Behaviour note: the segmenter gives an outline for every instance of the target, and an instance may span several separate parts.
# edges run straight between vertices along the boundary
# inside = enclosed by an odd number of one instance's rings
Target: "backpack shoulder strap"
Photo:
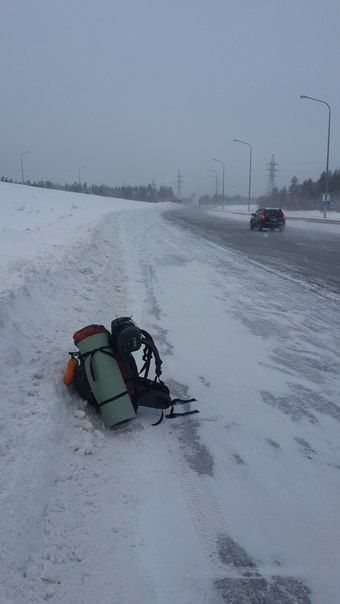
[[[141,375],[144,371],[144,375],[143,377],[147,378],[150,367],[152,356],[154,356],[155,366],[155,372],[156,376],[155,379],[159,379],[162,372],[161,366],[162,362],[157,348],[152,337],[148,332],[144,330],[140,330],[142,337],[142,344],[144,347],[142,359],[145,362],[142,368],[139,372]]]

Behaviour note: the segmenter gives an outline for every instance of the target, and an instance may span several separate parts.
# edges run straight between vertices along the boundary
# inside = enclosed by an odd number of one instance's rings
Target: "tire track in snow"
[[[175,430],[167,431],[167,444],[171,458],[176,461],[176,465],[179,469],[179,476],[181,491],[201,545],[207,559],[211,566],[212,576],[224,576],[225,568],[222,551],[224,551],[224,558],[226,558],[225,545],[228,541],[229,553],[229,559],[233,558],[232,551],[242,553],[243,560],[247,560],[245,568],[255,566],[247,555],[231,538],[224,535],[226,523],[216,497],[212,494],[211,485],[206,484],[207,476],[202,476],[206,471],[201,472],[203,466],[209,467],[208,473],[212,473],[213,461],[210,453],[200,441],[198,434],[199,420],[193,421],[186,417],[187,425],[193,427],[186,439],[187,454],[192,455],[196,453],[192,447],[194,440],[199,441],[200,453],[199,467],[197,472],[192,471],[179,445],[175,446]],[[145,255],[149,258],[141,262],[141,268],[146,291],[143,315],[146,321],[150,321],[150,316],[155,317],[153,329],[157,331],[158,323],[163,316],[157,301],[157,295],[160,291],[155,270],[153,264],[152,252]],[[178,255],[178,248],[173,236],[167,238],[174,250],[171,262],[182,263],[184,258]],[[176,396],[187,396],[186,386],[176,384],[183,392],[176,391]],[[163,328],[161,340],[162,345],[169,347],[166,337],[167,333]],[[162,242],[160,238],[152,243],[161,245]],[[143,231],[143,246],[145,251],[145,235]],[[208,458],[208,465],[203,463]],[[154,232],[160,232],[155,227]],[[137,245],[137,239],[133,242]]]
[[[256,602],[260,604],[310,604],[310,590],[302,581],[290,576],[283,576],[268,569],[264,572],[244,549],[232,539],[226,531],[227,522],[218,500],[213,491],[213,485],[209,483],[211,477],[200,475],[189,468],[174,437],[173,431],[167,433],[167,445],[171,455],[179,469],[178,473],[181,491],[187,506],[188,512],[196,531],[199,541],[206,556],[207,562],[210,566],[215,588],[223,601],[232,604],[248,604]]]
[[[266,572],[264,576],[247,552],[232,539],[226,531],[226,521],[217,497],[213,494],[213,486],[209,482],[214,460],[205,467],[210,469],[202,472],[202,464],[197,465],[196,472],[189,467],[188,457],[194,455],[193,442],[198,436],[199,420],[185,419],[186,425],[193,427],[184,444],[179,441],[174,429],[167,432],[167,447],[172,458],[176,463],[181,491],[190,517],[210,568],[217,594],[226,602],[241,604],[248,602],[271,603],[275,601],[281,604],[301,603],[306,604],[310,602],[309,596],[310,591],[300,580],[293,577],[286,577]],[[157,332],[159,322],[163,316],[158,301],[160,290],[154,265],[162,259],[152,257],[154,247],[147,249],[147,238],[143,238],[144,259],[140,263],[145,289],[144,303],[142,315],[146,323],[154,316],[152,328]],[[163,227],[162,234],[167,240],[166,262],[182,264],[186,259],[177,253],[181,246],[176,246],[176,236],[169,236]],[[160,341],[163,346],[167,343],[167,331],[162,328]],[[178,385],[183,392],[176,392],[176,396],[186,396],[186,386]],[[155,246],[159,245],[162,251],[162,239],[152,240]],[[211,455],[201,442],[204,457]],[[169,259],[169,248],[174,250]],[[138,247],[138,238],[134,242]],[[157,233],[157,227],[153,230]]]

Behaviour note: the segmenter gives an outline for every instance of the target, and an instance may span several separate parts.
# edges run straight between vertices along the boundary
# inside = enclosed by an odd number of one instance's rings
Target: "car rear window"
[[[279,209],[266,209],[265,213],[270,217],[281,217],[283,216],[283,212]]]

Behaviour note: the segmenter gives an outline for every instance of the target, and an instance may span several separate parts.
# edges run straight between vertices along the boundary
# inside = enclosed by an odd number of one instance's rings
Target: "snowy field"
[[[335,604],[339,602],[340,529],[339,358],[339,296],[283,273],[278,275],[259,265],[255,278],[251,264],[240,256],[176,228],[161,216],[168,204],[153,205],[0,183],[1,360],[0,476],[1,604],[56,602],[66,604],[120,603],[159,604],[307,604]],[[128,315],[153,334],[164,362],[163,375],[175,395],[194,395],[201,414],[170,420],[152,428],[158,412],[141,409],[137,418],[124,428],[105,431],[98,416],[61,382],[75,330],[93,322],[109,326],[115,316]],[[329,226],[306,223],[305,228],[324,228]]]

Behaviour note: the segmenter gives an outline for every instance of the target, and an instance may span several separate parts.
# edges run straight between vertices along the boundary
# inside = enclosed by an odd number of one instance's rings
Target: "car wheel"
[[[254,230],[254,225],[252,224],[250,224],[250,230]]]

